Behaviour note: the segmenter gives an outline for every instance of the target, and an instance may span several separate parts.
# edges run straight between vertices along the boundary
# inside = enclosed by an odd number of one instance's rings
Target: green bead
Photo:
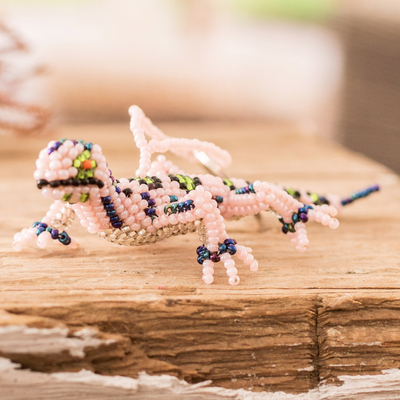
[[[63,143],[68,139],[64,138],[63,138],[59,141],[62,143]]]
[[[223,179],[223,183],[228,186],[234,186],[232,182],[228,179]]]
[[[78,201],[83,202],[89,201],[88,200],[90,196],[90,194],[86,193],[82,193],[80,197],[80,200]]]
[[[172,205],[172,213],[175,213],[173,214],[177,213],[178,209],[179,203],[176,203]]]
[[[65,194],[62,199],[64,201],[69,201],[71,199],[72,195],[70,192],[69,194]]]
[[[47,232],[51,232],[52,230],[52,228],[51,227],[47,227],[46,230]]]
[[[181,175],[180,174],[176,174],[177,179],[178,177],[179,183],[186,183],[186,182],[185,178]]]
[[[145,179],[146,183],[150,184],[148,183],[154,183],[154,182],[151,178],[146,176],[144,179]]]
[[[97,166],[97,164],[95,160],[91,160],[92,164],[92,168],[96,168]]]
[[[286,191],[289,195],[294,196],[295,194],[295,193],[294,189],[291,188],[287,188],[285,189]]]
[[[85,145],[86,144],[84,140],[78,140],[78,143],[82,143],[80,144]]]
[[[85,173],[84,171],[80,171],[77,176],[78,179],[84,179],[85,177]]]
[[[86,170],[86,176],[89,178],[93,177],[94,173],[93,174],[93,170]]]
[[[89,159],[91,156],[91,152],[90,154],[89,150],[85,150],[82,154],[84,155],[86,159]]]
[[[164,212],[166,215],[170,215],[172,212],[172,205],[166,205],[164,208]]]
[[[80,161],[77,159],[75,159],[73,163],[73,166],[77,168],[81,167],[81,161]]]
[[[193,180],[188,176],[183,177],[185,178],[185,182],[187,186],[187,191],[190,191],[195,189],[195,186]]]
[[[77,158],[78,160],[82,162],[86,160],[86,158],[84,154],[83,153],[77,156]]]
[[[311,192],[310,197],[314,203],[318,201],[319,200],[319,196],[315,193],[312,193]]]

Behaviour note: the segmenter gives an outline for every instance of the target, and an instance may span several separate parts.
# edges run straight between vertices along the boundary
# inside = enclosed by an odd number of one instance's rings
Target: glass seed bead
[[[228,244],[226,247],[228,253],[232,255],[234,255],[237,251],[236,246],[232,244]]]
[[[91,155],[91,154],[88,150],[84,150],[82,154],[84,155],[85,159],[89,159]]]

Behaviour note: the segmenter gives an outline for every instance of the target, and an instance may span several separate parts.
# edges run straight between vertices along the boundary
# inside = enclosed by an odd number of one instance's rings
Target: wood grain
[[[267,126],[260,124],[215,124],[186,123],[162,125],[167,134],[211,140],[232,152],[234,163],[229,171],[232,176],[272,181],[318,191],[344,195],[376,182],[382,185],[381,193],[348,207],[340,218],[341,226],[335,232],[314,223],[309,228],[310,247],[305,255],[296,253],[272,215],[263,216],[264,230],[260,230],[254,218],[227,223],[228,233],[241,243],[251,246],[260,263],[259,272],[252,272],[239,264],[240,286],[230,288],[223,268],[216,268],[215,284],[208,286],[201,281],[201,270],[195,260],[195,250],[198,245],[197,234],[177,237],[153,246],[132,249],[111,245],[88,233],[76,222],[70,232],[82,243],[78,250],[70,250],[54,245],[45,250],[32,247],[15,254],[10,246],[14,233],[44,215],[49,205],[36,188],[32,176],[36,155],[49,139],[7,139],[0,150],[1,205],[0,238],[0,308],[15,316],[49,318],[54,324],[60,323],[72,332],[88,327],[95,329],[103,339],[110,335],[117,340],[114,348],[106,346],[86,349],[82,359],[45,357],[26,352],[25,356],[0,349],[0,354],[35,371],[76,371],[83,367],[99,374],[137,377],[141,369],[150,374],[169,374],[193,383],[211,379],[215,385],[233,389],[242,388],[254,391],[305,393],[325,381],[338,385],[340,375],[380,374],[383,369],[400,367],[400,361],[396,347],[400,330],[396,327],[400,305],[398,268],[400,264],[400,187],[398,177],[389,170],[369,160],[316,137],[293,132],[292,128]],[[90,140],[101,145],[115,176],[131,177],[137,167],[138,155],[127,127],[118,125],[65,127],[54,136]],[[190,172],[200,168],[172,158]]]

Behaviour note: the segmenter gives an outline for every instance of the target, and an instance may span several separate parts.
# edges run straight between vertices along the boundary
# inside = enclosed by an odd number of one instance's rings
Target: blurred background
[[[72,123],[128,122],[127,108],[137,103],[153,121],[184,120],[264,121],[289,125],[305,133],[323,136],[369,156],[400,172],[399,92],[400,72],[400,1],[392,0],[244,0],[0,0],[0,95],[0,128],[5,132],[37,132],[50,122],[50,126]]]

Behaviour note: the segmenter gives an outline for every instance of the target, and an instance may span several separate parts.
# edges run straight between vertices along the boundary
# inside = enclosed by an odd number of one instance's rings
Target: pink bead
[[[139,212],[134,215],[135,219],[135,220],[139,221],[143,220],[146,216],[146,214],[142,211],[140,212]]]
[[[237,272],[237,268],[233,267],[232,267],[228,269],[227,270],[227,274],[228,276],[232,277],[236,276],[238,271]]]
[[[230,285],[235,286],[239,284],[240,283],[240,279],[237,275],[235,276],[231,276],[228,281]]]
[[[126,211],[123,211],[123,212],[119,214],[120,218],[124,220],[128,218],[129,214],[128,211],[124,210]]]
[[[77,168],[73,167],[71,167],[68,169],[69,175],[69,176],[74,177],[78,174],[78,172]]]
[[[210,260],[204,260],[203,265],[202,263],[203,267],[203,268],[210,267],[208,268],[212,268],[214,267],[214,263]]]
[[[332,218],[328,215],[326,214],[322,217],[321,221],[322,225],[327,226],[328,226],[331,219]]]
[[[211,284],[214,280],[213,276],[211,274],[209,275],[204,275],[202,279],[203,279],[203,281],[207,284]]]
[[[220,260],[224,263],[228,260],[231,259],[231,255],[228,253],[224,253],[220,256]]]
[[[306,249],[305,247],[297,246],[295,248],[296,251],[303,253],[307,250]]]
[[[315,219],[317,222],[321,222],[324,215],[322,212],[323,211],[317,211],[315,214]]]
[[[235,262],[234,260],[230,258],[223,262],[224,263],[224,267],[228,269],[231,268],[235,267]]]
[[[216,244],[210,243],[206,245],[208,251],[209,250],[211,252],[219,251],[218,250],[218,245]]]
[[[207,213],[211,213],[213,211],[213,207],[212,204],[208,203],[205,203],[201,206],[203,210]]]
[[[50,181],[58,179],[57,178],[57,172],[53,170],[48,170],[50,171],[46,171],[45,176],[46,180]],[[42,191],[43,193],[43,190]]]
[[[205,213],[205,211],[201,209],[196,209],[195,212],[196,217],[199,218],[199,219],[204,217]]]
[[[206,216],[205,214],[205,219],[207,222],[211,222],[215,221],[215,215],[213,214],[207,214]]]
[[[153,220],[153,224],[156,229],[159,229],[163,227],[163,225],[160,220],[156,218]]]
[[[143,219],[141,223],[143,225],[141,226],[147,227],[151,225],[152,223],[152,221],[150,217],[147,217]]]
[[[250,270],[253,271],[257,271],[258,269],[258,265],[259,265],[257,261],[255,259],[250,265]]]
[[[64,169],[60,169],[58,172],[58,179],[63,180],[65,180],[69,178],[69,174],[68,170]]]
[[[37,180],[42,179],[45,175],[45,171],[43,170],[36,170],[33,175],[35,180]]]
[[[251,254],[248,254],[245,260],[244,261],[245,265],[249,265],[253,262],[254,258],[255,257]]]
[[[168,218],[170,224],[172,225],[176,225],[178,222],[178,220],[176,216],[174,215],[170,215]]]
[[[329,222],[329,227],[332,229],[337,229],[339,225],[339,221],[335,218],[331,218],[331,220]]]
[[[213,275],[214,273],[214,268],[212,267],[203,267],[203,274],[206,275]]]

